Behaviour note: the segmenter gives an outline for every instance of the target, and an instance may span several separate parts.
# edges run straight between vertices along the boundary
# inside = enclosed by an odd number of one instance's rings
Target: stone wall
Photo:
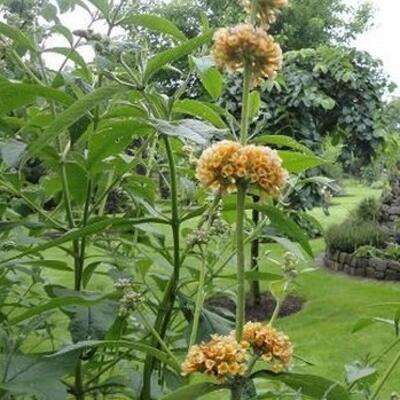
[[[365,277],[374,279],[383,280],[400,281],[400,263],[395,261],[376,258],[363,258],[355,257],[354,255],[338,251],[329,251],[325,253],[324,260],[324,265],[328,268],[334,271],[341,271],[353,276]]]
[[[395,223],[400,220],[400,173],[398,174],[394,174],[390,177],[389,182],[390,189],[386,191],[382,194],[381,200],[381,204],[378,211],[378,220],[382,225],[387,227],[390,231],[395,229]]]

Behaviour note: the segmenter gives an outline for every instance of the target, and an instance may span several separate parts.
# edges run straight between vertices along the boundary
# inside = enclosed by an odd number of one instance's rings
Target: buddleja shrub
[[[1,187],[1,376],[0,390],[2,398],[66,399],[137,398],[193,399],[214,391],[225,390],[235,399],[257,398],[254,379],[265,379],[276,397],[288,391],[313,398],[346,399],[351,395],[342,385],[328,379],[288,372],[294,366],[294,348],[289,338],[273,326],[281,301],[297,273],[296,260],[312,254],[306,235],[284,212],[279,200],[290,174],[307,170],[320,162],[307,148],[284,136],[269,137],[270,144],[287,150],[279,151],[249,143],[249,122],[261,109],[257,87],[263,79],[273,79],[281,64],[280,47],[266,31],[286,1],[244,2],[248,23],[217,31],[211,58],[208,46],[214,34],[205,22],[202,34],[189,40],[173,23],[155,15],[137,13],[124,2],[117,4],[100,1],[59,3],[13,1],[2,4],[0,28],[1,73],[0,77]],[[247,270],[244,245],[262,237],[288,247],[295,254],[286,254],[280,275]],[[244,321],[245,280],[266,280],[277,299],[277,307],[269,325]],[[243,97],[241,122],[218,105],[224,81],[219,70],[243,71]],[[205,296],[214,295],[228,278],[237,296],[236,317],[216,314],[203,306]],[[59,14],[78,6],[92,16],[88,29],[71,32],[60,23]],[[194,76],[198,76],[209,96],[203,101],[193,99],[186,89]],[[176,74],[176,92],[164,94],[160,74],[167,69]],[[96,55],[93,63],[85,63],[78,50],[81,45],[92,44]],[[49,52],[64,57],[58,71],[47,68],[44,60]],[[65,36],[67,47],[48,48],[46,38],[55,33]],[[138,42],[112,39],[115,30],[137,32]],[[141,46],[149,30],[158,33],[161,45]],[[245,209],[257,210],[263,214],[262,221],[245,221]],[[92,30],[100,20],[108,28],[105,36]],[[237,275],[224,273],[236,255]],[[257,195],[258,202],[245,201]],[[153,49],[168,47],[160,53]],[[349,385],[354,388],[357,377]]]

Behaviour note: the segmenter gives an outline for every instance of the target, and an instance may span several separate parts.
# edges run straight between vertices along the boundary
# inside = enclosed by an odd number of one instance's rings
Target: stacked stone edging
[[[357,257],[352,254],[338,251],[332,251],[332,250],[325,253],[324,260],[324,265],[328,268],[334,271],[341,271],[353,276],[364,277],[381,280],[394,281],[400,281],[400,263],[393,260],[386,260],[373,257],[369,258],[365,258]]]

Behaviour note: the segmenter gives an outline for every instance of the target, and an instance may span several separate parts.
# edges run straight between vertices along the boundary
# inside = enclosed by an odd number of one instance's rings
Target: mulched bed
[[[272,315],[276,305],[276,301],[270,293],[262,293],[260,304],[254,306],[248,296],[246,300],[246,321],[267,321]],[[210,310],[216,312],[217,314],[224,315],[224,310],[228,310],[230,313],[234,314],[236,310],[236,303],[230,298],[222,295],[211,298],[206,301],[206,307]],[[292,295],[288,295],[282,305],[279,313],[279,317],[287,316],[298,312],[301,310],[305,300],[300,297]]]

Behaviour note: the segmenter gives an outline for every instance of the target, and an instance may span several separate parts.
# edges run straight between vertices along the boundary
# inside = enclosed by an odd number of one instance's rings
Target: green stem
[[[204,287],[206,272],[205,260],[206,260],[203,250],[202,252],[201,250],[202,260],[199,281],[197,292],[194,315],[193,318],[193,324],[189,344],[189,348],[193,346],[196,342],[198,334],[199,325],[204,298]]]
[[[387,369],[382,377],[379,381],[375,390],[370,400],[376,400],[379,394],[382,389],[397,365],[400,361],[400,351],[395,357],[392,362]]]
[[[142,319],[145,326],[151,333],[157,341],[158,342],[160,346],[170,358],[177,366],[179,369],[180,364],[176,357],[174,355],[170,350],[165,342],[160,336],[158,333],[151,324],[150,324],[142,311],[138,309],[137,311],[140,316]]]
[[[158,333],[163,341],[170,321],[175,301],[177,288],[179,279],[181,262],[180,261],[180,222],[179,213],[177,177],[174,157],[171,145],[169,139],[164,136],[163,138],[165,144],[169,168],[171,184],[171,224],[173,240],[173,260],[174,270],[166,288],[159,309],[154,326],[154,330]],[[149,354],[146,358],[143,374],[143,384],[140,396],[140,400],[151,400],[151,377],[154,367],[154,358]],[[153,341],[152,345],[158,347],[157,341]]]
[[[243,81],[242,107],[241,121],[240,134],[240,141],[242,145],[246,145],[247,141],[249,126],[249,115],[250,109],[249,104],[251,79],[252,75],[251,68],[247,63],[244,68]]]
[[[231,400],[241,400],[242,393],[243,389],[241,385],[235,385],[231,387]]]
[[[79,256],[79,264],[76,273],[76,279],[75,283],[76,285],[75,290],[81,290],[83,272],[85,261],[86,241],[86,237],[83,237],[81,240]],[[93,180],[89,179],[87,185],[87,192],[82,221],[82,227],[86,227],[88,220],[90,203],[92,191],[92,181]]]
[[[236,231],[236,240],[237,262],[237,293],[236,320],[236,340],[240,341],[242,337],[242,334],[245,321],[245,271],[244,232],[245,202],[247,185],[244,183],[238,183],[237,202]]]
[[[82,374],[82,360],[79,359],[75,370],[75,384],[74,388],[75,388],[74,394],[76,400],[84,400],[85,396],[83,389]]]

